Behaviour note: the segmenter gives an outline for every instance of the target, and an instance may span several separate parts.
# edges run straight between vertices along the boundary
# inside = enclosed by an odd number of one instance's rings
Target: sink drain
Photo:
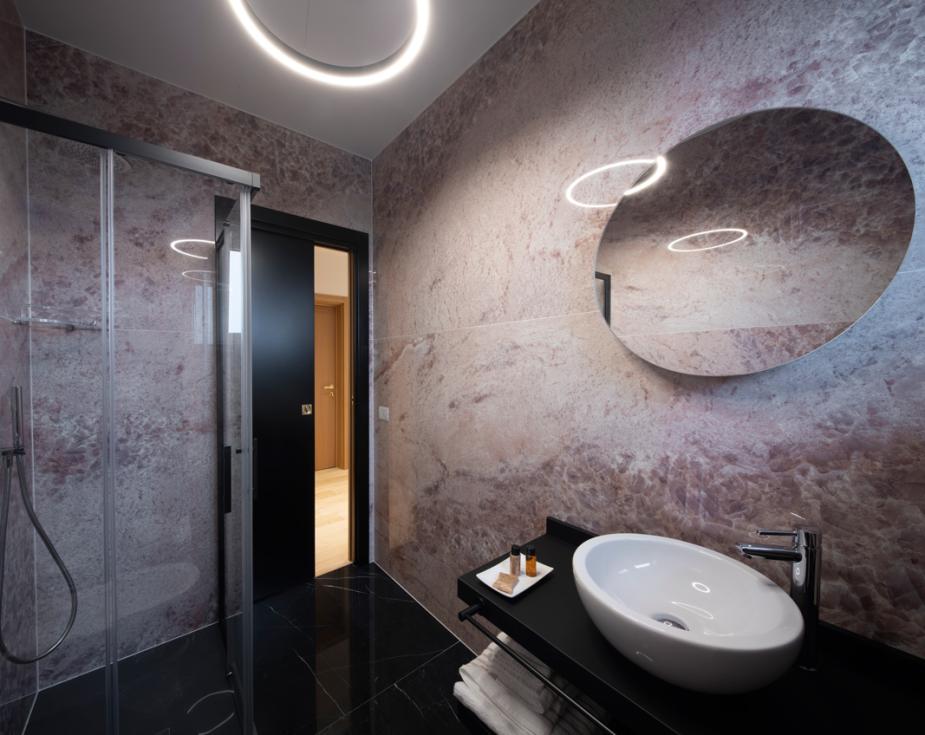
[[[656,614],[652,616],[654,620],[669,627],[687,631],[690,628],[677,617],[667,614]]]

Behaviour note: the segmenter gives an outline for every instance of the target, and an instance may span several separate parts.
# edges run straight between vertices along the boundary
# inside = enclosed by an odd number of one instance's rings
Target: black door
[[[313,328],[314,302],[313,243],[309,240],[263,227],[255,217],[252,231],[253,399],[254,459],[254,592],[257,600],[314,578],[314,440],[312,406],[314,390]]]

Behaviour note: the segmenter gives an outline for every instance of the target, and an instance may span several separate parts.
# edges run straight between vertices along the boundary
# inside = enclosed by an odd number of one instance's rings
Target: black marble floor
[[[346,567],[323,576],[310,583],[258,603],[255,626],[255,718],[259,735],[301,735],[309,733],[440,733],[444,735],[485,732],[458,704],[451,693],[459,666],[472,658],[471,652],[376,566]]]
[[[216,735],[231,735],[241,730],[234,713],[234,705],[225,675],[225,656],[224,645],[217,625],[213,625],[120,661],[119,671],[120,732],[143,735],[194,735],[207,731]],[[97,734],[105,732],[105,684],[103,670],[100,669],[39,692],[25,735]]]
[[[372,565],[345,567],[255,605],[255,718],[258,735],[304,735],[324,732],[333,735],[379,733],[462,735],[488,732],[453,698],[452,689],[461,665],[472,659],[472,653],[380,569]],[[225,649],[217,624],[119,662],[120,732],[132,735],[236,735],[241,732],[225,673]],[[39,692],[25,735],[95,734],[105,732],[105,685],[102,669]]]

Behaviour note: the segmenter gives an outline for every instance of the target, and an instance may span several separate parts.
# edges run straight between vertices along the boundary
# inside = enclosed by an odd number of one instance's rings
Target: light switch
[[[378,418],[383,421],[388,422],[390,421],[390,409],[386,406],[378,406]]]

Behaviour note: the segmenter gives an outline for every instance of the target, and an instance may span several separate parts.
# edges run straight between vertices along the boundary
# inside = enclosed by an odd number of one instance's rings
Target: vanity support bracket
[[[602,722],[580,703],[547,677],[540,672],[522,656],[509,646],[503,642],[474,617],[482,610],[482,602],[480,601],[459,612],[458,617],[461,622],[468,622],[472,625],[503,651],[513,658],[517,663],[555,692],[574,707],[585,717],[609,735],[616,735],[616,733]]]

